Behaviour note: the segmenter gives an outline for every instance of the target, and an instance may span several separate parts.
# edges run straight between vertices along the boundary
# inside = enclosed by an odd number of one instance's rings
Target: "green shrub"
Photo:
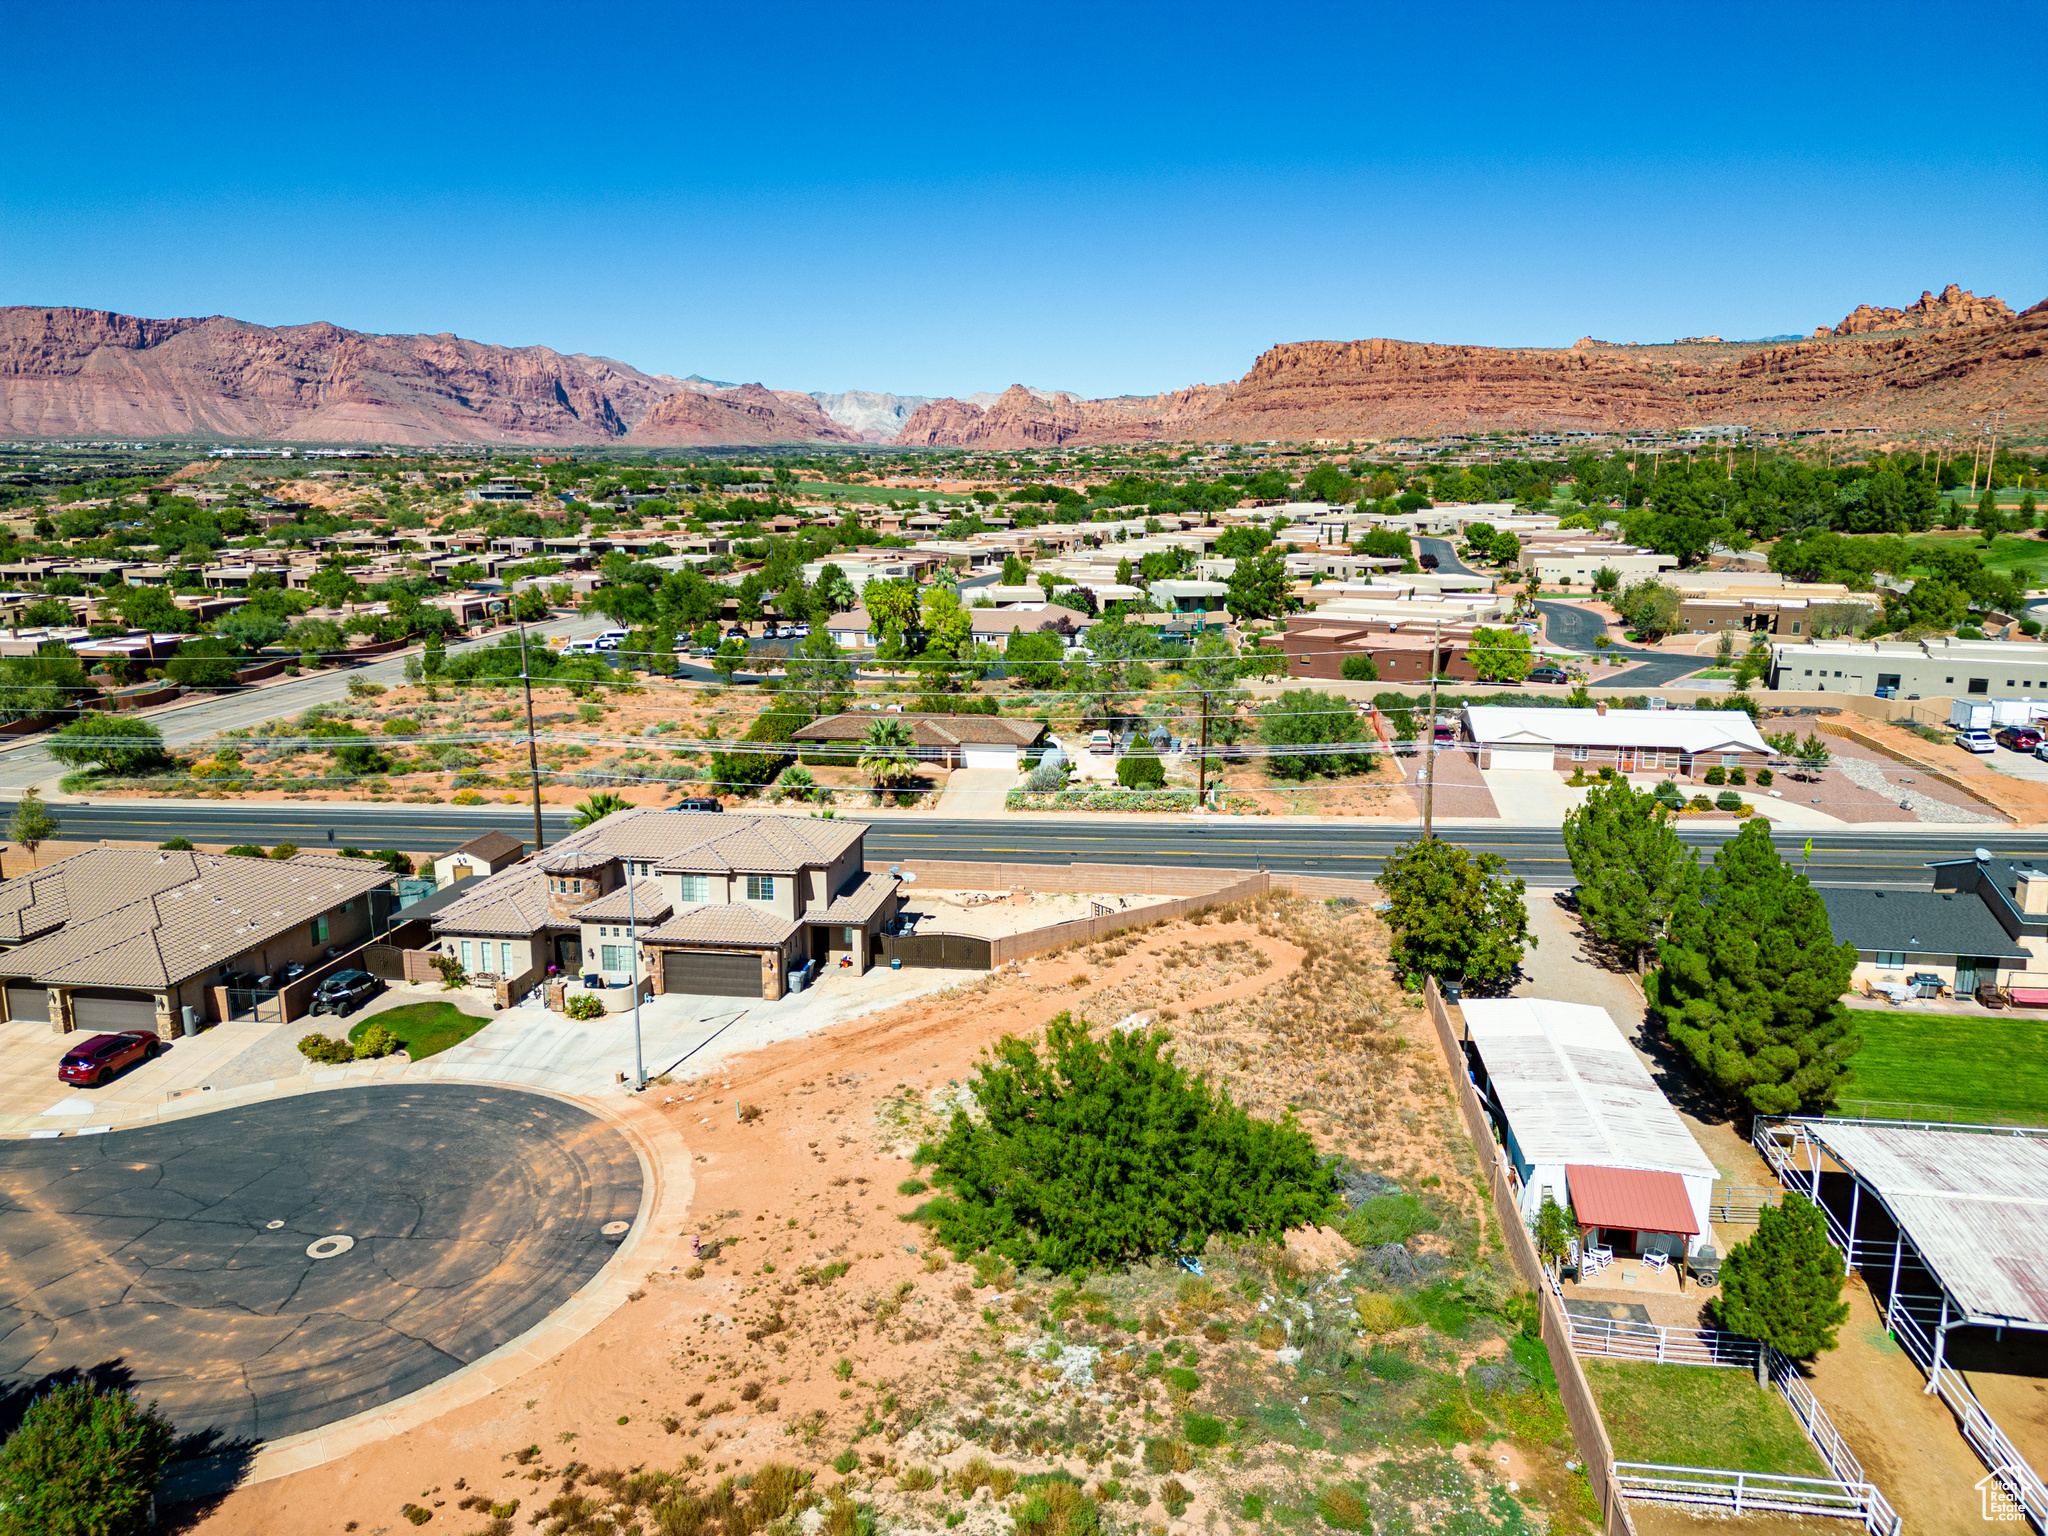
[[[1356,681],[1374,681],[1379,679],[1379,670],[1375,660],[1370,655],[1360,655],[1347,656],[1342,664],[1340,671],[1342,679]]]
[[[860,1465],[860,1458],[858,1453],[849,1448],[835,1457],[831,1463],[834,1471],[842,1475],[850,1474]]]
[[[1747,775],[1744,768],[1738,766],[1728,770],[1727,783],[1738,786],[1747,784]]]
[[[1102,1530],[1098,1502],[1086,1496],[1079,1481],[1062,1471],[1023,1480],[1025,1496],[1013,1510],[1015,1536],[1094,1536]]]
[[[1774,771],[1768,768],[1760,768],[1755,776],[1758,787],[1768,789],[1774,784]]]
[[[1118,760],[1117,781],[1122,787],[1130,789],[1164,789],[1166,780],[1163,765],[1158,757],[1126,755]]]
[[[1170,1517],[1177,1518],[1185,1511],[1191,1501],[1191,1493],[1176,1479],[1168,1479],[1160,1488],[1160,1499]]]
[[[1363,1533],[1373,1529],[1370,1508],[1363,1496],[1354,1488],[1346,1485],[1330,1485],[1319,1494],[1316,1503],[1317,1513],[1325,1524],[1335,1529]]]
[[[565,1011],[570,1018],[578,1020],[594,1020],[604,1016],[605,1010],[601,1001],[593,995],[586,993],[580,993],[569,998],[565,1006]]]
[[[182,837],[174,837],[164,842],[159,844],[159,849],[165,851],[192,851],[194,846],[190,840]]]
[[[1099,1041],[1069,1013],[1049,1022],[1043,1047],[1005,1035],[977,1069],[973,1092],[984,1116],[978,1121],[956,1110],[945,1138],[929,1149],[933,1180],[948,1192],[925,1207],[938,1239],[961,1257],[989,1248],[1018,1264],[1075,1275],[1173,1251],[1197,1251],[1217,1232],[1275,1240],[1286,1229],[1328,1215],[1334,1196],[1334,1172],[1318,1164],[1313,1143],[1294,1123],[1257,1120],[1172,1060],[1165,1031],[1110,1031]]]
[[[1172,1389],[1185,1394],[1191,1394],[1197,1390],[1200,1384],[1199,1377],[1195,1371],[1182,1367],[1173,1367],[1164,1372],[1164,1378]]]
[[[1190,1412],[1184,1416],[1183,1423],[1184,1436],[1191,1445],[1204,1448],[1212,1448],[1222,1444],[1226,1424],[1218,1417]]]
[[[1407,1193],[1390,1191],[1367,1199],[1340,1224],[1339,1230],[1354,1246],[1369,1248],[1391,1243],[1404,1243],[1417,1234],[1435,1229],[1438,1221],[1425,1208],[1417,1197]]]
[[[1248,1493],[1243,1496],[1242,1512],[1245,1519],[1256,1521],[1262,1518],[1266,1508],[1265,1500],[1257,1493]]]
[[[378,1059],[389,1055],[400,1049],[403,1043],[397,1035],[380,1024],[370,1023],[353,1046],[355,1059]]]
[[[34,1400],[17,1429],[0,1447],[0,1534],[20,1536],[130,1536],[153,1524],[153,1495],[174,1447],[175,1430],[153,1403],[144,1408],[127,1392],[79,1382],[60,1386]]]
[[[913,1177],[905,1179],[897,1187],[897,1194],[905,1196],[914,1196],[926,1192],[930,1186],[924,1181]]]
[[[1712,786],[1719,786],[1727,782],[1727,774],[1725,769],[1719,765],[1715,765],[1708,768],[1703,776],[1704,782]]]
[[[316,1031],[301,1038],[297,1046],[300,1053],[315,1062],[327,1064],[341,1064],[357,1059],[355,1048],[345,1039],[338,1039]]]
[[[251,845],[234,845],[225,850],[226,855],[262,858],[267,857],[266,851],[259,846]]]
[[[1725,811],[1733,811],[1739,809],[1744,803],[1741,796],[1731,789],[1723,791],[1715,797],[1714,803],[1718,809]]]

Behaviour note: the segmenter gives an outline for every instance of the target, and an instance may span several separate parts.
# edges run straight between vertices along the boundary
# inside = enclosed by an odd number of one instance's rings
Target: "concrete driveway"
[[[734,1055],[814,1033],[838,1023],[980,977],[984,971],[876,968],[861,977],[830,971],[805,991],[771,1002],[754,999],[669,994],[645,1000],[640,1011],[641,1056],[649,1079],[665,1074],[694,1078]],[[635,1070],[634,1025],[631,1011],[582,1022],[535,1005],[504,1010],[474,1036],[410,1070],[409,1078],[441,1073],[567,1093],[593,1093],[630,1080]]]
[[[1018,773],[1008,769],[956,769],[951,772],[935,809],[938,814],[980,819],[1003,816],[1007,792],[1019,782]]]
[[[70,1048],[92,1037],[88,1033],[55,1034],[45,1022],[0,1022],[0,1133],[47,1135],[126,1123],[151,1115],[167,1101],[198,1091],[240,1056],[283,1032],[297,1064],[295,1041],[308,1030],[308,1021],[280,1024],[245,1020],[215,1025],[197,1036],[166,1042],[157,1059],[138,1064],[103,1086],[80,1089],[57,1080],[58,1059]]]

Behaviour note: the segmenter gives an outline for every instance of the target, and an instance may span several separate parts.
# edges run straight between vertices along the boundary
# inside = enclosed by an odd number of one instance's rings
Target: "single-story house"
[[[2048,1001],[2048,870],[2017,860],[1964,858],[1933,863],[1934,889],[1927,891],[1830,887],[1821,890],[1836,943],[1852,943],[1859,953],[1851,985],[1909,988],[1932,996],[1937,982],[1967,996],[1983,983],[2041,992]]]
[[[1170,612],[1222,612],[1227,604],[1228,588],[1225,582],[1175,578],[1151,581],[1148,591],[1152,602]]]
[[[858,760],[858,746],[877,719],[897,719],[910,728],[916,758],[950,768],[1019,770],[1024,753],[1043,740],[1047,726],[1036,720],[976,714],[944,715],[905,714],[894,716],[862,712],[826,716],[794,731],[794,741],[812,744],[847,744],[846,760]]]
[[[1739,710],[1615,710],[1602,703],[1589,708],[1470,706],[1464,710],[1464,738],[1481,768],[1536,771],[1612,768],[1622,772],[1661,772],[1689,778],[1715,766],[1751,772],[1768,764],[1774,754],[1747,713]]]
[[[1604,1008],[1543,998],[1465,1000],[1463,1048],[1471,1078],[1501,1137],[1524,1221],[1533,1225],[1546,1197],[1571,1213],[1587,1240],[1625,1258],[1654,1252],[1683,1257],[1712,1236],[1708,1209],[1717,1171]]]
[[[54,1032],[149,1030],[168,1040],[187,1022],[218,1022],[242,1011],[263,980],[294,964],[311,968],[363,944],[377,931],[370,894],[389,883],[390,873],[381,863],[304,852],[286,860],[185,851],[100,848],[80,853],[0,884],[0,1002],[10,1020],[48,1023]]]
[[[896,915],[898,880],[864,869],[864,825],[844,821],[635,809],[614,814],[534,857],[481,879],[469,894],[434,916],[437,946],[470,969],[498,974],[516,995],[543,981],[550,970],[624,985],[636,974],[655,991],[779,999],[796,969],[833,966],[842,955],[859,972],[873,964],[882,927]]]
[[[1055,604],[1047,604],[1042,600],[1013,607],[969,609],[973,642],[1001,648],[1007,645],[1010,635],[1015,632],[1032,633],[1051,631],[1070,641],[1078,640],[1095,621],[1090,614]]]
[[[524,857],[526,844],[504,832],[493,830],[472,838],[449,853],[433,860],[434,878],[438,887],[445,887],[459,880],[492,874]]]

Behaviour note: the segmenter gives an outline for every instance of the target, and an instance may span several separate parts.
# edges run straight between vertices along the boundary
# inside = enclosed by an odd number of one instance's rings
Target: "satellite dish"
[[[891,876],[899,876],[903,873],[900,864],[891,864],[888,871]]]
[[[905,883],[914,883],[917,879],[915,872],[903,872],[900,878]]]
[[[1992,855],[1989,850],[1982,848],[1977,848],[1974,852],[1975,859],[1980,862],[1990,862]]]

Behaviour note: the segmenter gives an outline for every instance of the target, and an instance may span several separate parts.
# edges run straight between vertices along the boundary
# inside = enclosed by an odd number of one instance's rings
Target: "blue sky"
[[[1863,302],[1902,304],[1951,280],[2024,308],[2048,294],[2047,140],[2037,79],[2048,6],[1534,7],[1519,5],[666,5],[104,4],[23,0],[11,11],[9,147],[0,171],[0,301],[428,332],[610,355],[647,369],[796,388],[966,394],[1020,381],[1100,396],[1232,379],[1275,341],[1371,336],[1506,346],[1805,332]]]

